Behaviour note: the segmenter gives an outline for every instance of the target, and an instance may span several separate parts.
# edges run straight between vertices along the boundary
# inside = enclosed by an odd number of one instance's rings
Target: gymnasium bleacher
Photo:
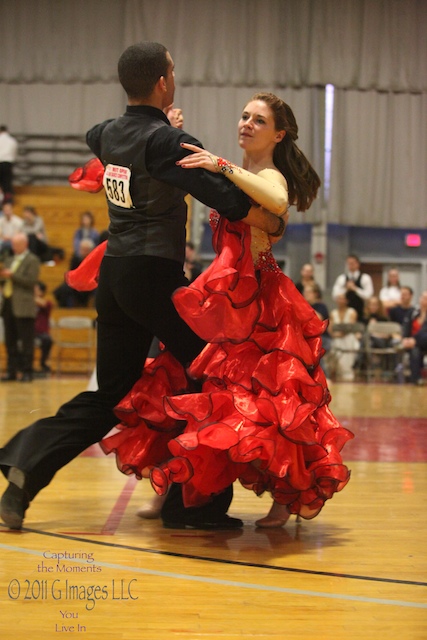
[[[47,294],[54,304],[52,315],[53,322],[64,315],[88,316],[93,319],[97,318],[94,307],[68,309],[58,308],[52,293],[55,288],[63,282],[64,274],[68,269],[72,251],[72,240],[74,232],[78,227],[80,214],[84,211],[89,210],[94,214],[98,231],[102,231],[108,227],[108,216],[104,193],[92,194],[73,190],[70,186],[49,186],[27,185],[15,187],[14,212],[19,216],[25,206],[33,206],[44,220],[50,245],[63,248],[65,255],[64,259],[52,265],[48,264],[42,264],[40,272],[40,280],[44,281],[48,288]],[[63,372],[76,373],[81,373],[87,370],[87,360],[85,355],[77,350],[70,351],[66,355],[62,368]],[[0,367],[4,371],[5,363],[5,357],[4,344],[0,344]],[[56,369],[56,350],[54,345],[52,349],[50,360],[52,370]],[[35,362],[37,365],[39,353],[36,348]],[[52,331],[55,340],[55,327]]]

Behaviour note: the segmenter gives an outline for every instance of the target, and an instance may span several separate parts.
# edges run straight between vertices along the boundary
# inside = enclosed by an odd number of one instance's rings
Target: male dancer
[[[129,47],[120,57],[118,65],[119,79],[128,97],[128,105],[124,116],[98,124],[87,133],[87,144],[105,166],[104,184],[110,219],[108,246],[100,270],[96,302],[98,317],[98,337],[97,354],[98,390],[82,392],[60,407],[56,415],[39,420],[16,434],[0,451],[0,468],[10,483],[1,500],[1,517],[10,528],[20,529],[31,499],[50,482],[56,472],[90,445],[102,439],[117,422],[113,408],[129,391],[139,378],[153,337],[157,337],[185,367],[197,356],[205,344],[180,318],[171,301],[172,291],[189,283],[184,275],[186,207],[184,196],[189,193],[231,220],[243,220],[276,237],[283,233],[285,224],[282,218],[251,205],[247,196],[222,176],[204,170],[184,171],[175,163],[188,153],[179,145],[184,142],[201,145],[197,140],[169,123],[163,111],[174,100],[174,63],[167,49],[162,44],[147,42]],[[242,522],[226,515],[232,496],[232,487],[203,507],[185,509],[182,502],[181,488],[170,491],[162,513],[165,526],[211,529],[242,527]]]

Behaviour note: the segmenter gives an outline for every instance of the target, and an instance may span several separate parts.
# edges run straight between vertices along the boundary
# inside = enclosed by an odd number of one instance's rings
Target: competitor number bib
[[[129,168],[117,165],[109,164],[106,167],[103,180],[103,183],[108,200],[119,207],[128,208],[134,208],[130,194],[130,184],[131,172]]]

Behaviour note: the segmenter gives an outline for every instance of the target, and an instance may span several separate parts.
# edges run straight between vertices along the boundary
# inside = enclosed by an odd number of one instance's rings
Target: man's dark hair
[[[134,99],[147,99],[153,91],[154,87],[161,76],[166,76],[170,62],[166,58],[167,50],[163,45],[155,42],[143,42],[131,46],[126,49],[121,56],[118,63],[118,73],[120,82],[129,98]]]
[[[350,254],[346,257],[348,258],[346,259],[351,258],[357,261],[360,266],[360,261],[359,257],[355,254]]]

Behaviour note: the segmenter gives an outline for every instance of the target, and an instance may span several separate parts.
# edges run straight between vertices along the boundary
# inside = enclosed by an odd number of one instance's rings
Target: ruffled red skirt
[[[206,271],[189,287],[178,290],[174,296],[175,305],[186,322],[209,343],[191,365],[190,376],[203,382],[202,392],[196,394],[189,386],[188,377],[180,364],[167,351],[147,362],[141,378],[115,410],[120,422],[117,433],[103,440],[101,446],[106,453],[115,452],[119,469],[126,474],[135,474],[139,479],[147,468],[151,469],[151,481],[157,493],[164,494],[171,482],[183,483],[184,503],[189,507],[202,504],[237,480],[260,496],[266,490],[292,513],[309,519],[318,514],[327,499],[346,485],[351,475],[341,459],[341,448],[354,436],[337,422],[328,407],[330,397],[323,372],[319,364],[322,355],[321,336],[326,327],[289,279],[280,271],[271,255],[261,256],[255,270],[250,252],[250,233],[247,225],[221,220],[213,236],[217,257]],[[96,282],[94,259],[90,268],[74,274],[75,280]],[[103,251],[99,250],[97,260],[101,261]]]

